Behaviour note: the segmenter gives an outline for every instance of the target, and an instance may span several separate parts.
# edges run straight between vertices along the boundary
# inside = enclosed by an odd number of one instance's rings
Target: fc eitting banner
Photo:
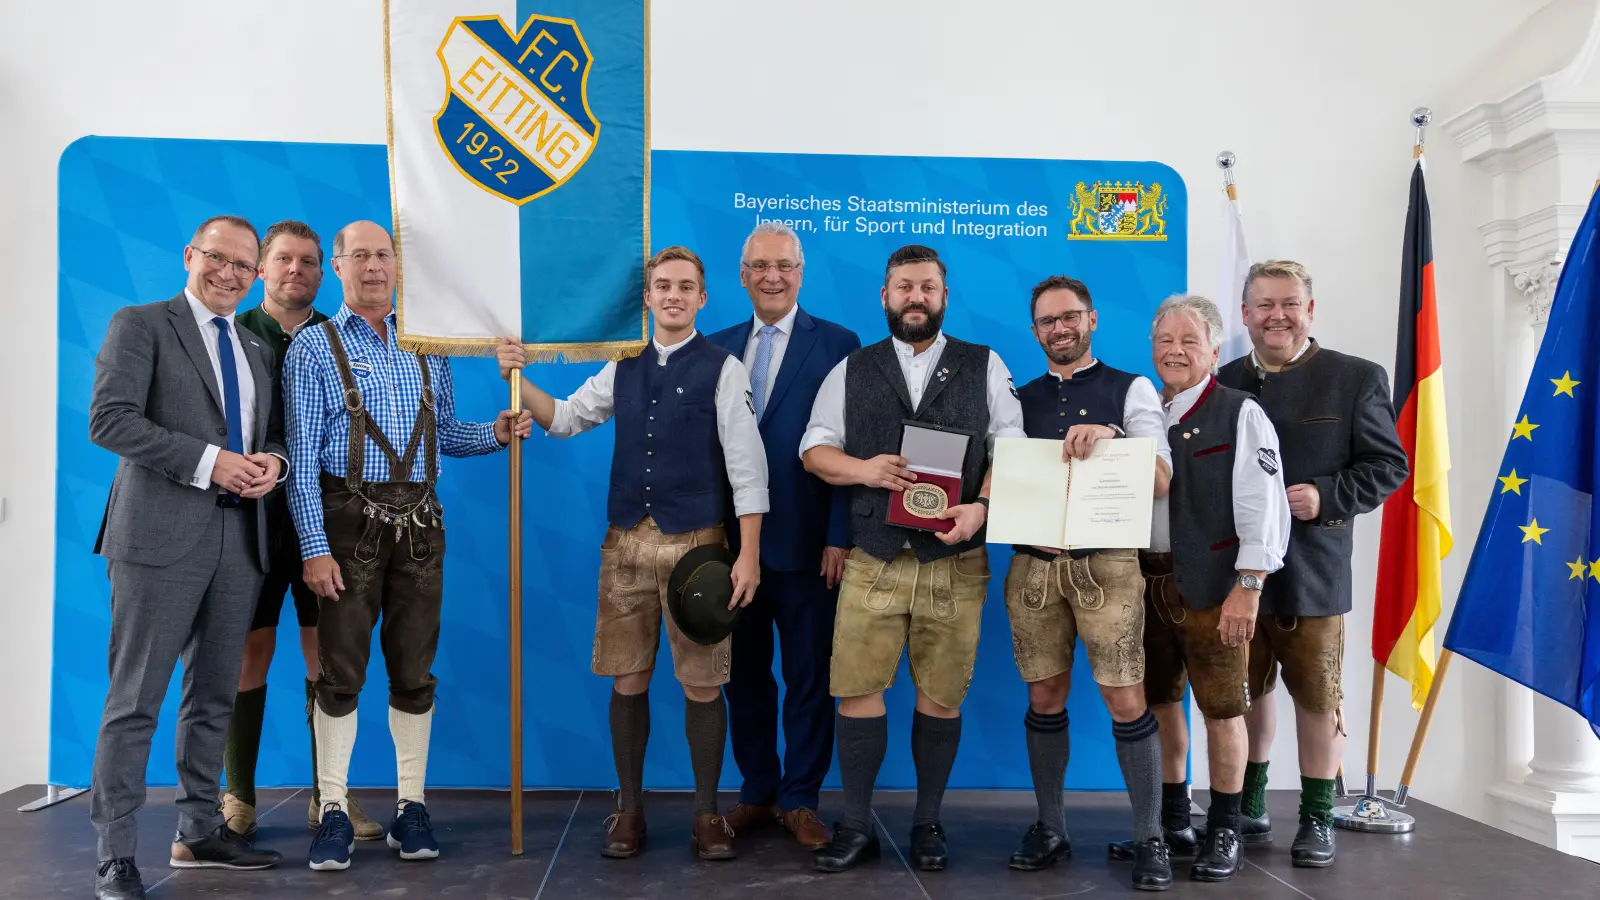
[[[405,348],[450,354],[488,354],[501,336],[520,336],[535,361],[616,359],[642,350],[647,328],[641,292],[649,238],[648,0],[387,0],[385,7],[386,70],[394,234],[401,267],[398,285],[399,341]]]

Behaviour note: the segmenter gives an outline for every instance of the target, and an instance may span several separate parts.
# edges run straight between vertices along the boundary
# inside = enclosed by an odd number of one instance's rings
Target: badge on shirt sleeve
[[[1259,465],[1269,476],[1274,475],[1278,472],[1278,461],[1275,451],[1269,448],[1262,448],[1258,450],[1257,456]]]
[[[753,390],[746,390],[746,398],[747,406],[752,414],[755,416],[756,412],[753,401]]]
[[[1007,380],[1009,390],[1013,397],[1019,399],[1018,391],[1015,386],[1013,378],[1008,377]]]

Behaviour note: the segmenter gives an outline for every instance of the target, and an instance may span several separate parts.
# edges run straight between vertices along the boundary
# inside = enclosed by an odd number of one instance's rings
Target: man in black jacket
[[[1331,812],[1335,777],[1343,750],[1342,691],[1343,615],[1352,609],[1351,561],[1354,517],[1377,508],[1407,478],[1407,457],[1397,435],[1387,376],[1378,364],[1321,347],[1309,336],[1314,312],[1311,277],[1302,265],[1288,260],[1271,260],[1252,266],[1246,280],[1242,311],[1254,351],[1222,368],[1218,381],[1256,396],[1280,436],[1289,504],[1294,519],[1284,568],[1267,584],[1250,652],[1250,690],[1257,699],[1273,690],[1280,670],[1295,707],[1302,785],[1299,828],[1291,852],[1296,867],[1330,866],[1335,855]],[[1243,835],[1246,841],[1270,841],[1270,823],[1263,804],[1268,756],[1275,730],[1274,705],[1269,702],[1253,703],[1248,719],[1251,753],[1245,783]]]

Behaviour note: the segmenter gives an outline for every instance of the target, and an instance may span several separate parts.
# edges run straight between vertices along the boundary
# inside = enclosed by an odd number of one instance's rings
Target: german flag
[[[1399,436],[1408,456],[1410,476],[1385,503],[1383,512],[1372,641],[1375,660],[1411,684],[1413,708],[1420,709],[1430,688],[1436,659],[1434,626],[1442,610],[1441,561],[1453,548],[1446,476],[1450,467],[1431,237],[1431,221],[1425,186],[1423,162],[1419,155],[1412,175],[1406,224],[1393,393]]]

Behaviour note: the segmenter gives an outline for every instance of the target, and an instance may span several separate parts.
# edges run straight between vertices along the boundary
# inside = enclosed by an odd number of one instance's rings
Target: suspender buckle
[[[357,388],[349,388],[344,393],[344,404],[346,409],[351,413],[359,412],[363,406],[361,394]]]

